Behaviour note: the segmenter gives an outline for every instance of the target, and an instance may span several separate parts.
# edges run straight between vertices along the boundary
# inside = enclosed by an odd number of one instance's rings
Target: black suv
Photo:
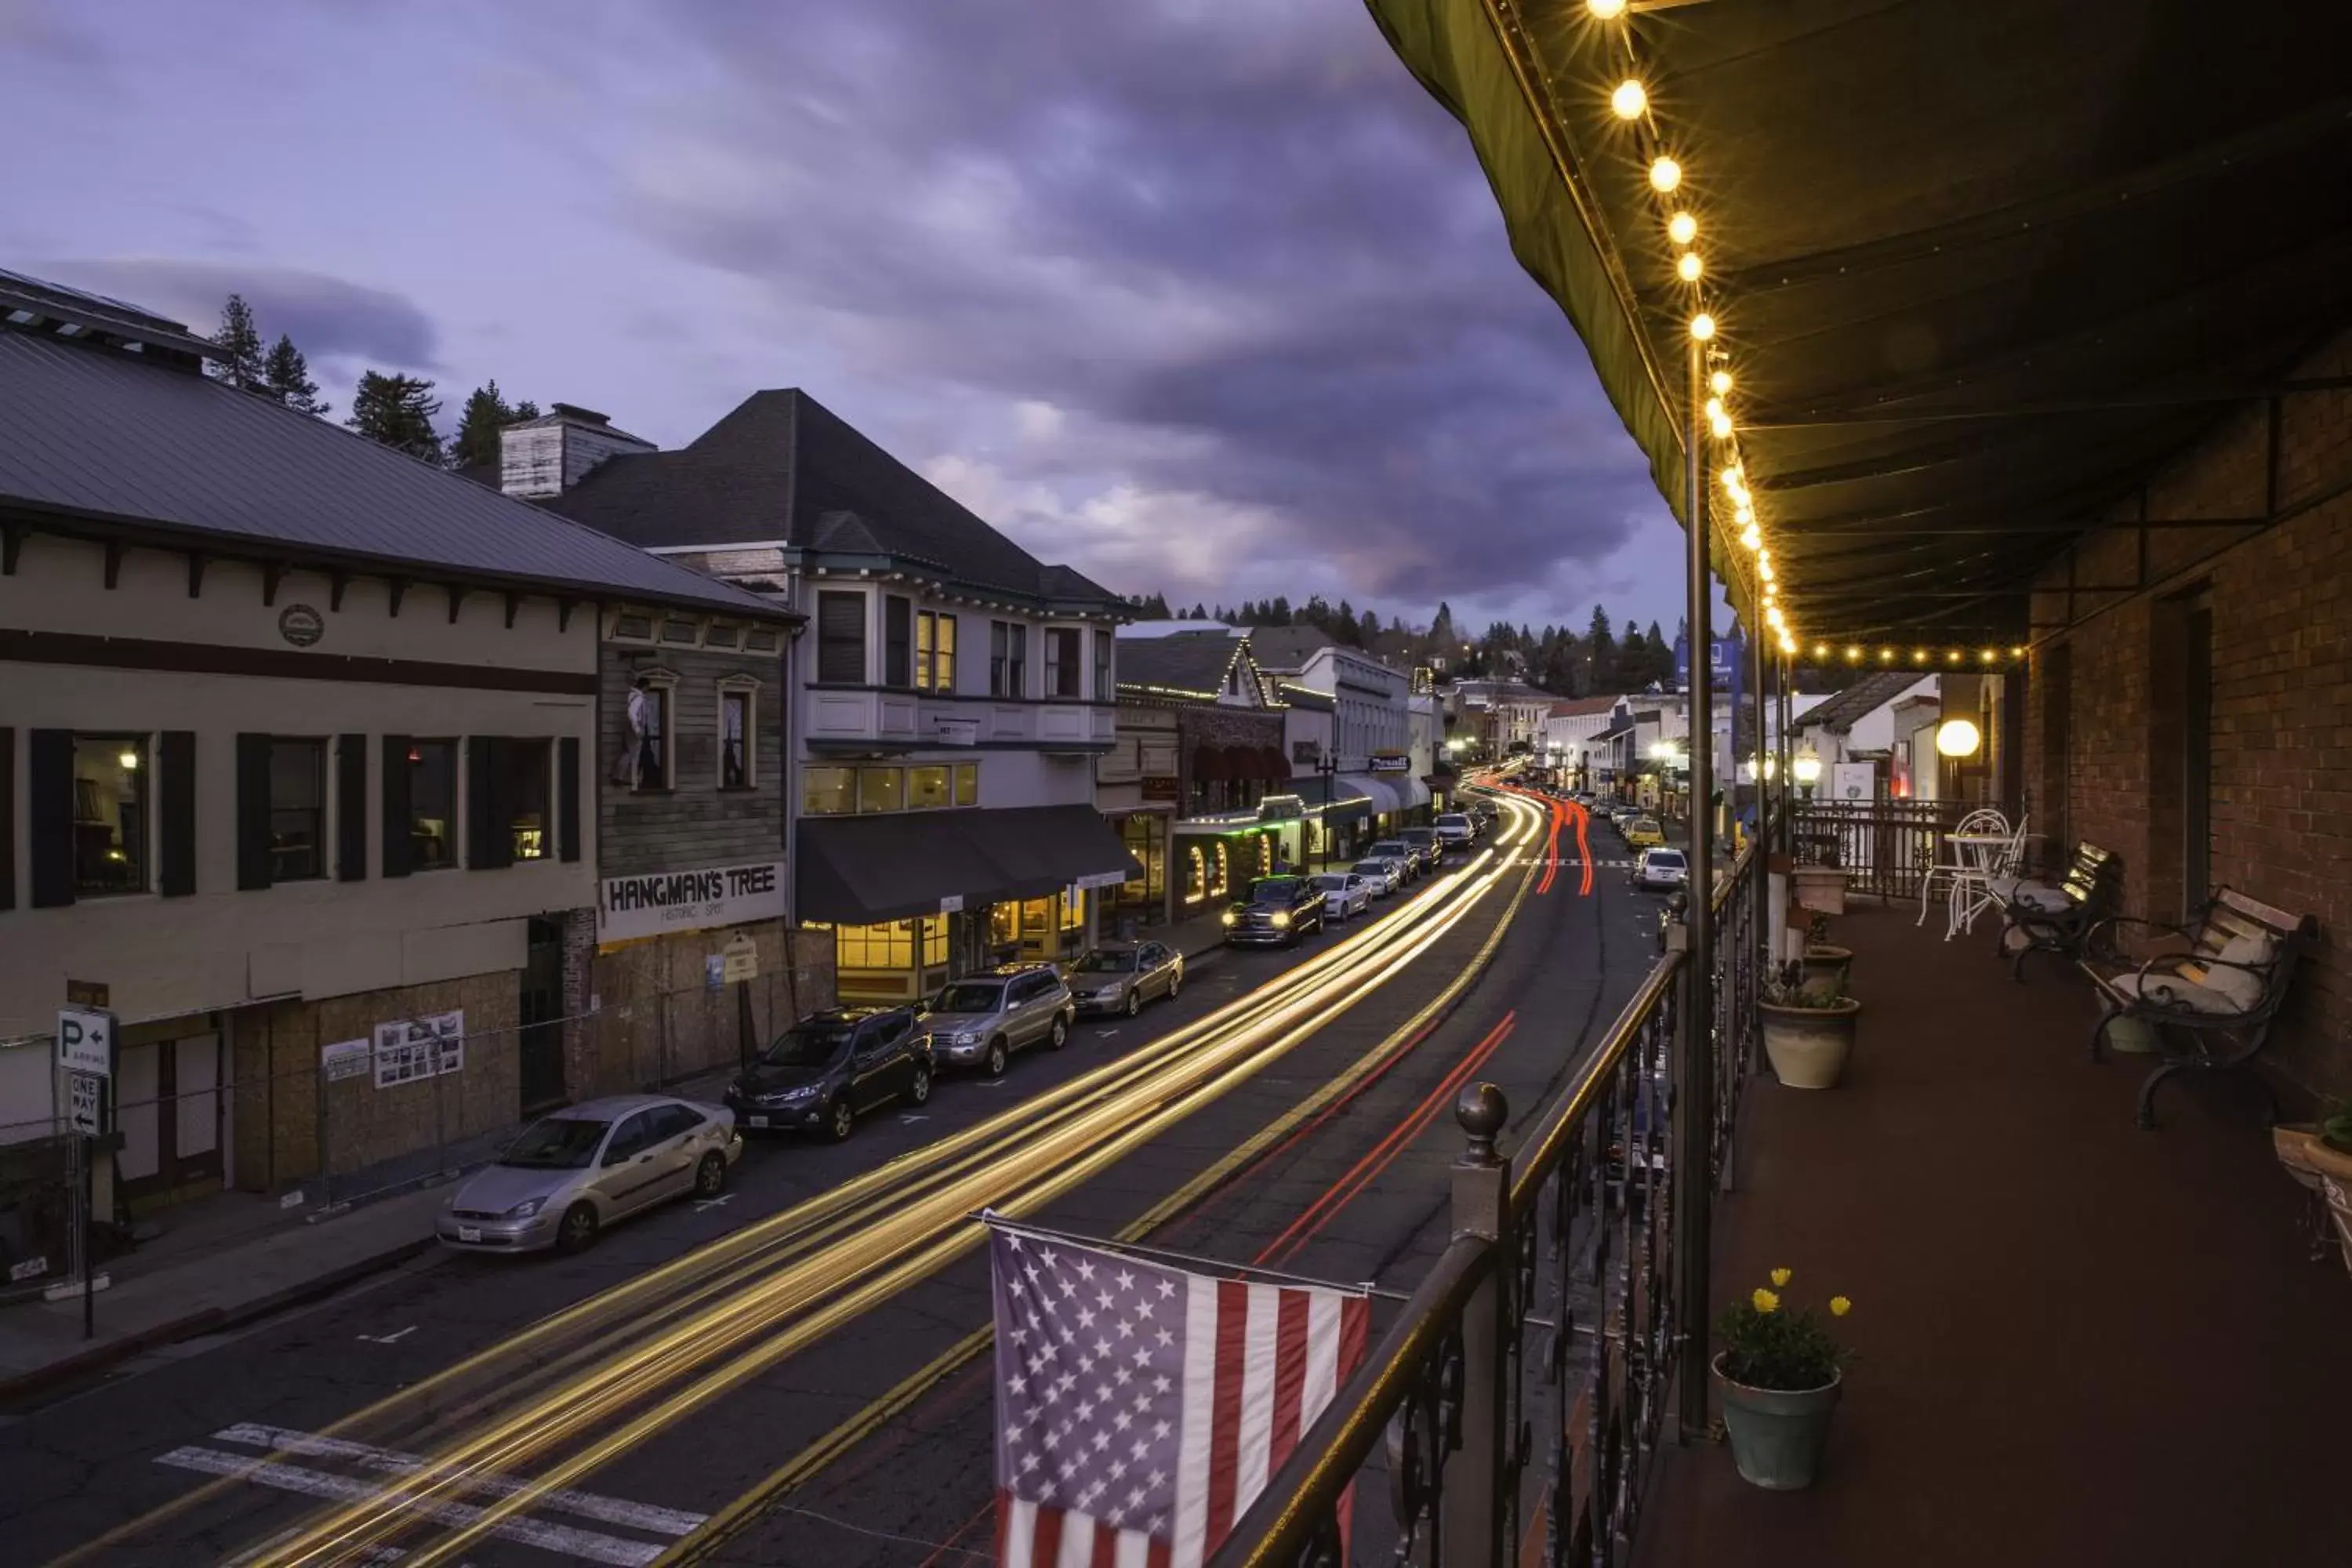
[[[1324,928],[1325,897],[1307,877],[1289,875],[1259,879],[1250,883],[1245,893],[1232,902],[1223,915],[1226,945],[1294,946],[1310,928],[1318,931]]]
[[[929,1030],[916,1007],[903,1005],[835,1009],[813,1015],[778,1037],[729,1088],[723,1100],[746,1130],[810,1129],[839,1141],[848,1137],[858,1116],[896,1099],[919,1107],[929,1100],[935,1074]]]

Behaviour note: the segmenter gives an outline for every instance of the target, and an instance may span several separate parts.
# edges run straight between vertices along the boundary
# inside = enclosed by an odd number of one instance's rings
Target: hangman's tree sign
[[[783,865],[779,861],[722,868],[604,879],[599,889],[598,941],[603,943],[782,917],[784,912]]]
[[[113,1017],[110,1012],[79,1008],[63,1008],[58,1013],[56,1035],[58,1065],[69,1071],[94,1075],[100,1078],[111,1077],[113,1069]]]

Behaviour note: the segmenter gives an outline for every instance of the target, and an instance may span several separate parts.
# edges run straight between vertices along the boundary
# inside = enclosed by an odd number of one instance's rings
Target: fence
[[[1927,873],[1938,863],[1950,863],[1955,856],[1943,837],[1956,830],[1961,819],[1988,802],[1890,800],[1871,802],[1821,801],[1798,804],[1791,808],[1792,848],[1798,863],[1832,866],[1845,869],[1848,892],[1897,900],[1916,900]]]
[[[1673,1136],[1675,1041],[1686,1018],[1692,965],[1679,942],[1652,970],[1599,1047],[1509,1160],[1495,1151],[1508,1109],[1490,1085],[1467,1095],[1458,1113],[1470,1144],[1454,1173],[1454,1238],[1385,1334],[1217,1552],[1216,1568],[1339,1567],[1350,1493],[1368,1504],[1374,1489],[1355,1485],[1368,1460],[1384,1463],[1393,1524],[1357,1517],[1355,1539],[1392,1528],[1397,1563],[1488,1564],[1528,1561],[1527,1514],[1541,1516],[1541,1562],[1597,1566],[1627,1561],[1650,1457],[1666,1426],[1668,1388],[1704,1327],[1684,1305],[1692,1289],[1675,1249],[1675,1187],[1691,1156]],[[1715,927],[1706,1135],[1706,1191],[1729,1180],[1733,1114],[1745,1082],[1760,980],[1756,879],[1744,855],[1717,885],[1709,913]]]

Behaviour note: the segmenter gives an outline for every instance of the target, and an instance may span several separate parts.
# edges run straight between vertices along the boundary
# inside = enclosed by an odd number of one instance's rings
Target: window
[[[328,873],[324,846],[324,744],[323,741],[275,739],[270,742],[268,765],[270,878],[273,882],[320,879]]]
[[[837,766],[814,766],[803,769],[803,783],[802,810],[803,816],[846,815],[856,810],[856,769]]]
[[[917,617],[915,681],[918,689],[950,695],[956,689],[957,624],[955,616],[926,611]]]
[[[722,686],[719,694],[720,788],[739,791],[751,787],[754,781],[755,690],[751,688]]]
[[[638,676],[628,696],[625,715],[635,751],[629,774],[634,789],[648,791],[667,789],[671,783],[674,686],[667,677],[658,678]]]
[[[909,970],[914,966],[919,946],[925,967],[940,967],[947,963],[948,923],[944,919],[926,918],[861,926],[844,925],[836,930],[836,966],[842,970]]]
[[[866,595],[856,592],[821,591],[817,595],[817,681],[831,684],[864,684],[866,678]]]
[[[508,810],[512,841],[511,858],[516,861],[547,859],[552,852],[551,743],[544,741],[515,740],[504,751],[508,776],[504,782],[504,800]]]
[[[859,813],[893,812],[904,809],[904,769],[895,766],[866,767],[858,770],[858,808]]]
[[[954,769],[954,805],[959,807],[978,806],[978,793],[979,763],[958,763]]]
[[[1113,678],[1113,633],[1108,628],[1097,628],[1092,633],[1094,656],[1094,699],[1098,701],[1110,701],[1114,699]]]
[[[882,684],[895,688],[908,688],[914,685],[911,658],[911,601],[900,596],[884,595],[885,621],[884,635],[885,671]]]
[[[451,740],[412,741],[408,749],[410,865],[415,871],[446,868],[457,865],[457,743]]]
[[[80,897],[145,891],[149,885],[146,780],[151,770],[149,741],[143,736],[77,735],[73,738],[73,857],[76,893]],[[13,823],[0,826],[13,832]]]
[[[950,803],[950,768],[944,765],[919,765],[908,769],[907,804],[908,809],[931,809],[946,807]]]
[[[1048,627],[1045,632],[1045,693],[1049,698],[1076,699],[1083,696],[1080,640],[1081,629],[1070,627]]]
[[[1026,695],[1025,660],[1027,626],[1017,623],[991,622],[991,694],[998,697],[1019,698]]]

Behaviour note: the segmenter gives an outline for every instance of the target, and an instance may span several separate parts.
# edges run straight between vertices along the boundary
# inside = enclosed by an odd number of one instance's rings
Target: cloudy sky
[[[1186,601],[1319,592],[1424,620],[1443,596],[1464,621],[1584,621],[1595,601],[1674,627],[1679,539],[1563,318],[1516,267],[1466,140],[1398,66],[1357,0],[0,0],[0,140],[39,153],[0,205],[0,265],[123,296],[208,329],[231,288],[255,302],[266,336],[291,332],[341,413],[360,367],[400,368],[438,379],[451,421],[466,390],[494,375],[509,395],[583,403],[663,446],[684,443],[753,388],[800,384],[1038,553],[1078,565],[1114,588]]]

